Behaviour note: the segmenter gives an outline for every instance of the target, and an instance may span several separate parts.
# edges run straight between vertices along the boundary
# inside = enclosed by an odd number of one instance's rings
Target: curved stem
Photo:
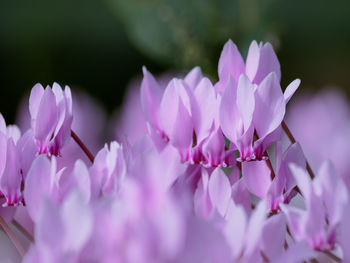
[[[327,251],[320,251],[329,257],[333,260],[339,263],[342,262],[342,259],[332,253],[333,252]]]
[[[9,226],[3,218],[4,217],[0,216],[0,224],[4,231],[11,241],[16,248],[19,253],[22,257],[24,256],[26,252],[25,250]]]
[[[12,223],[17,229],[18,230],[30,241],[33,243],[34,241],[34,239],[32,235],[16,220],[14,219],[13,218]]]
[[[296,141],[290,130],[284,120],[283,120],[281,125],[282,125],[283,130],[284,130],[291,142],[291,143],[295,143]],[[306,161],[306,168],[312,180],[315,176],[315,175],[311,168],[311,167],[307,160]]]
[[[71,130],[71,136],[76,143],[77,143],[87,156],[92,163],[94,162],[94,157],[93,155],[81,140],[73,130]]]

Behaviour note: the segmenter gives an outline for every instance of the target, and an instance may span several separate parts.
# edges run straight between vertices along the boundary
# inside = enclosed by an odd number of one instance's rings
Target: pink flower
[[[38,147],[38,154],[59,155],[61,149],[70,137],[72,120],[72,100],[70,88],[67,85],[64,91],[62,89],[57,83],[54,83],[52,89],[48,86],[45,90],[40,84],[36,84],[32,89],[29,100],[29,107],[31,118],[31,127],[33,131],[35,140]]]

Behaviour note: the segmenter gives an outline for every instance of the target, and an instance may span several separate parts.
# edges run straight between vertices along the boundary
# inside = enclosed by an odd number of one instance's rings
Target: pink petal
[[[254,126],[260,139],[273,132],[281,123],[284,117],[285,113],[285,101],[280,87],[279,82],[275,73],[271,73],[266,77],[258,87],[255,92],[255,109],[253,118]]]
[[[242,74],[239,78],[237,89],[237,105],[238,109],[240,112],[242,117],[244,129],[244,131],[247,131],[251,124],[253,118],[253,114],[255,106],[254,89],[254,87],[246,75]]]
[[[207,137],[210,132],[215,118],[218,110],[218,101],[216,97],[215,91],[213,86],[208,78],[203,78],[199,83],[197,87],[194,92],[194,96],[198,106],[199,110],[198,115],[193,117],[197,118],[194,120],[195,126],[195,130],[197,138],[197,142],[201,142],[205,137]]]
[[[220,109],[220,122],[221,128],[226,137],[232,142],[237,143],[239,133],[243,132],[243,124],[240,118],[240,114],[236,105],[237,95],[237,84],[233,78],[230,78],[223,95],[221,100]]]
[[[35,138],[41,141],[49,140],[53,133],[57,123],[58,119],[58,115],[56,104],[56,99],[54,94],[50,88],[46,88],[42,97],[38,111],[35,120],[34,134]]]
[[[248,190],[255,195],[262,199],[266,199],[268,190],[270,186],[271,182],[271,172],[266,163],[266,161],[254,161],[250,162],[242,162],[242,177]]]
[[[44,89],[42,85],[38,83],[32,88],[29,100],[29,109],[32,120],[33,118],[35,119],[38,113],[39,108],[41,101],[42,98],[44,94]]]
[[[50,196],[52,185],[52,179],[50,173],[54,164],[50,162],[46,155],[39,155],[34,161],[29,171],[25,182],[24,197],[29,214],[35,223],[37,221],[39,216],[39,212],[43,202],[44,196]]]
[[[220,81],[224,81],[226,82],[229,78],[231,75],[237,81],[240,75],[240,74],[244,72],[244,62],[242,57],[239,51],[236,46],[232,41],[233,40],[229,40],[225,45],[221,53],[218,66],[218,73]]]
[[[64,230],[65,235],[63,244],[65,251],[70,252],[78,252],[81,250],[88,240],[92,231],[93,224],[92,215],[88,205],[84,203],[84,199],[79,192],[72,192],[68,197],[63,204],[62,209],[62,218],[65,231]]]
[[[287,87],[284,92],[284,97],[286,105],[287,104],[298,88],[301,82],[300,79],[296,79],[290,83]]]
[[[208,187],[210,199],[213,205],[223,217],[226,213],[230,199],[231,199],[231,186],[229,181],[227,177],[224,172],[220,168],[216,168],[212,173],[209,179]]]
[[[185,77],[184,80],[191,90],[195,90],[197,87],[197,86],[203,77],[203,75],[200,67],[196,66],[198,67],[194,67]]]
[[[209,176],[207,171],[203,169],[201,178],[199,182],[196,190],[194,194],[194,207],[196,215],[204,218],[208,218],[212,211],[212,207],[213,207],[209,196],[208,187]]]
[[[3,173],[1,177],[0,184],[1,190],[4,194],[6,196],[7,202],[10,205],[17,204],[22,201],[21,187],[22,177],[20,171],[20,158],[18,150],[14,143],[12,139],[9,139],[7,143],[6,161],[6,165],[4,169]]]
[[[246,214],[244,210],[241,206],[235,206],[231,216],[227,219],[227,222],[223,231],[226,237],[228,243],[230,247],[233,258],[236,259],[239,257],[242,251],[244,243],[244,239],[246,235],[247,222],[247,218]]]
[[[247,74],[253,83],[260,84],[266,76],[272,72],[275,72],[278,82],[279,82],[281,78],[280,64],[271,44],[266,42],[262,47],[262,43],[259,47],[254,40],[249,48],[246,65],[246,70]]]
[[[286,220],[284,214],[280,214],[273,216],[266,221],[263,228],[262,237],[260,241],[261,249],[268,258],[272,261],[277,258],[283,253],[284,249],[284,244],[286,237],[287,232],[286,231]]]
[[[141,106],[146,120],[156,127],[159,127],[159,109],[163,93],[158,83],[149,71],[143,66],[143,71],[144,77],[141,84]]]

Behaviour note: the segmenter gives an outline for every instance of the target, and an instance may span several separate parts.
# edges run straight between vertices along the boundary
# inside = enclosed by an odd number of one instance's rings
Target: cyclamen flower
[[[225,141],[219,124],[218,113],[220,98],[216,93],[214,88],[210,80],[202,75],[200,68],[196,67],[189,72],[184,79],[173,78],[163,92],[158,83],[148,71],[144,68],[144,77],[141,88],[141,101],[146,120],[148,121],[149,132],[156,145],[161,149],[168,143],[177,148],[183,162],[197,163],[211,167],[232,165],[232,161],[229,154],[225,148]]]
[[[215,86],[219,93],[223,92],[228,82],[230,77],[233,77],[237,83],[241,74],[245,74],[253,84],[260,84],[265,77],[273,71],[276,75],[278,82],[280,82],[281,74],[280,64],[271,44],[269,43],[264,44],[260,41],[259,45],[256,41],[251,42],[248,52],[246,63],[244,63],[243,59],[237,47],[230,39],[224,46],[219,61],[218,68],[219,82]]]
[[[341,220],[343,211],[348,198],[347,190],[344,184],[336,174],[334,169],[329,162],[325,162],[321,167],[319,172],[315,179],[311,182],[303,169],[293,164],[290,165],[299,188],[305,200],[306,207],[306,211],[283,205],[281,207],[287,217],[291,233],[297,241],[303,240],[307,241],[309,246],[314,249],[322,251],[333,250],[335,246],[337,229]]]
[[[32,89],[29,100],[29,107],[31,118],[31,126],[38,149],[38,154],[59,155],[61,149],[70,137],[72,120],[72,100],[70,88],[67,85],[64,90],[56,83],[54,83],[52,89],[48,85],[45,90],[40,84],[36,84]]]
[[[239,160],[243,161],[256,159],[260,160],[264,157],[266,149],[273,143],[280,139],[280,125],[284,118],[286,105],[289,100],[300,84],[299,80],[292,82],[287,88],[283,95],[276,74],[272,72],[258,85],[252,84],[246,75],[241,75],[237,84],[231,77],[224,92],[220,107],[220,124],[225,135],[233,143],[240,154]],[[254,135],[255,131],[258,138],[253,145]]]

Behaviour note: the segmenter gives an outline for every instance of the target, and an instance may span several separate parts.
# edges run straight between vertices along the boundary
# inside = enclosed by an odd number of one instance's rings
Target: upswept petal
[[[300,85],[301,81],[300,79],[296,79],[290,83],[285,90],[283,96],[284,94],[285,103],[287,104],[296,91]]]
[[[216,168],[212,173],[209,179],[208,186],[209,193],[210,199],[213,205],[222,216],[225,216],[231,196],[231,186],[229,181],[227,177],[224,172],[220,168]]]
[[[237,87],[237,107],[241,115],[243,122],[243,131],[247,131],[251,124],[253,119],[253,115],[255,107],[254,86],[250,81],[246,75],[242,74],[239,78],[239,79]]]
[[[193,121],[195,125],[195,129],[197,140],[197,142],[200,142],[209,135],[215,118],[218,110],[218,100],[217,100],[214,88],[211,82],[208,78],[202,78],[194,92],[194,96],[199,110],[198,115],[193,115],[194,120]]]
[[[255,108],[253,118],[253,122],[259,138],[263,138],[274,131],[281,123],[284,117],[285,113],[285,102],[281,88],[278,80],[276,74],[273,72],[266,77],[258,87],[255,92]]]
[[[225,44],[220,56],[218,67],[218,73],[220,81],[224,81],[226,85],[226,83],[230,76],[231,76],[237,81],[239,77],[244,71],[244,62],[242,57],[237,47],[230,38]]]
[[[246,64],[246,72],[252,82],[258,84],[263,81],[266,76],[272,72],[274,72],[279,82],[281,78],[280,64],[271,44],[269,43],[265,43],[264,46],[261,42],[258,47],[257,41],[253,41],[249,49]]]
[[[184,79],[185,82],[189,87],[193,92],[197,87],[197,86],[202,79],[203,77],[203,75],[200,67],[196,66],[186,75]]]
[[[38,83],[32,88],[30,95],[29,102],[29,108],[30,114],[32,117],[33,119],[36,115],[37,116],[41,100],[44,94],[44,89],[42,85]]]
[[[237,84],[233,78],[230,79],[226,87],[220,103],[220,122],[221,128],[225,136],[233,143],[237,143],[238,138],[238,134],[243,133],[243,123],[240,118],[240,114],[238,108],[236,104],[237,98]]]
[[[20,166],[20,158],[18,150],[11,137],[7,142],[6,160],[6,164],[0,181],[0,187],[1,191],[5,196],[7,200],[7,205],[17,205],[22,202],[22,198],[21,188],[22,178]]]
[[[158,83],[150,72],[143,66],[143,74],[144,76],[141,85],[141,106],[146,120],[153,126],[159,128],[159,109],[162,98],[163,92],[161,88]]]
[[[35,121],[34,131],[34,135],[36,139],[43,143],[49,141],[52,136],[56,126],[58,119],[58,115],[55,96],[53,92],[50,88],[46,88],[42,97],[38,111],[36,116],[31,116]]]

